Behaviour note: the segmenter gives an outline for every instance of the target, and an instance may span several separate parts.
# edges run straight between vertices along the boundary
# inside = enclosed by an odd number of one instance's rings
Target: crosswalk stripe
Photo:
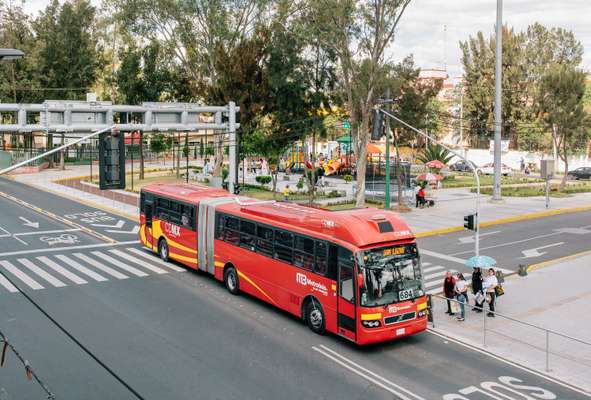
[[[6,288],[9,292],[13,293],[18,292],[18,289],[4,277],[5,276],[0,275],[0,285],[1,285]]]
[[[421,262],[422,267],[424,267],[432,265],[432,263],[428,262]]]
[[[55,287],[63,287],[67,285],[51,275],[33,263],[29,260],[24,258],[18,258],[17,261],[45,280]]]
[[[426,282],[425,283],[424,287],[429,288],[435,286],[443,286],[443,281],[441,280],[435,280]]]
[[[432,294],[430,295],[438,294],[442,292],[442,289],[440,288],[436,289],[432,289],[427,291],[426,294]]]
[[[148,274],[135,268],[125,264],[113,258],[108,255],[98,251],[93,251],[92,254],[126,271],[137,276],[141,277],[148,276]]]
[[[43,289],[45,288],[37,282],[19,269],[7,261],[0,261],[0,265],[10,272],[34,290]]]
[[[97,273],[83,266],[76,261],[64,255],[56,255],[56,258],[73,268],[86,275],[97,281],[107,281],[108,279]]]
[[[154,272],[158,274],[164,274],[169,272],[159,268],[154,266],[141,260],[139,260],[135,258],[131,255],[116,249],[112,249],[114,250],[110,250],[111,253],[116,255],[129,261],[137,264]]]
[[[104,265],[89,257],[84,254],[80,253],[74,253],[74,257],[75,256],[90,265],[118,279],[126,279],[129,277],[109,267]]]
[[[445,268],[441,266],[433,266],[435,267],[431,267],[423,269],[423,273],[426,273],[439,270],[443,270]]]
[[[127,250],[152,261],[157,263],[162,266],[172,269],[175,271],[179,272],[183,272],[186,270],[182,268],[175,265],[174,264],[165,262],[159,258],[146,252],[136,248],[127,248]]]
[[[423,279],[426,280],[430,280],[434,278],[441,277],[445,276],[446,272],[446,271],[443,270],[432,274],[426,275],[424,275]]]
[[[47,257],[45,256],[39,256],[41,257],[36,257],[37,259],[58,273],[62,275],[71,281],[77,284],[84,284],[89,283],[83,279],[71,272],[67,270]]]

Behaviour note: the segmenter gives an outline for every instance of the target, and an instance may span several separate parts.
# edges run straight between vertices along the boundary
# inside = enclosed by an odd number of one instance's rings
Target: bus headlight
[[[422,317],[426,316],[428,312],[427,310],[423,310],[418,312],[418,316],[419,318]]]
[[[363,326],[367,328],[376,328],[381,326],[381,322],[378,320],[363,320],[365,321],[361,321]]]

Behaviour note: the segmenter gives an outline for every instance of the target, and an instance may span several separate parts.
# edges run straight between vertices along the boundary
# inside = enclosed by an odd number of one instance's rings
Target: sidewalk
[[[433,297],[434,309],[434,331],[483,349],[496,355],[583,388],[591,393],[591,314],[587,311],[591,296],[591,285],[588,284],[591,255],[586,255],[573,260],[565,261],[537,271],[525,277],[511,276],[504,282],[505,295],[498,299],[496,310],[500,314],[495,318],[486,317],[484,313],[476,313],[467,307],[465,321],[460,322],[445,313],[446,307],[445,300]],[[546,372],[546,333],[541,330],[503,318],[501,315],[546,328],[590,343],[587,345],[549,333],[549,360],[550,372]],[[486,322],[486,346],[483,347],[483,328]],[[474,303],[474,296],[470,294],[470,303]]]
[[[433,190],[436,207],[421,209],[412,208],[410,212],[401,214],[402,218],[407,222],[413,231],[418,234],[433,234],[439,231],[463,226],[463,217],[475,210],[475,195],[469,192],[469,188]],[[52,182],[64,178],[89,175],[89,166],[85,166],[70,166],[64,171],[58,169],[44,170],[38,173],[17,175],[12,176],[15,180],[35,186],[41,189],[64,193],[69,196],[93,203],[97,205],[121,211],[131,215],[137,215],[137,207],[115,201],[112,191],[105,191],[99,196]],[[501,203],[490,203],[491,196],[482,195],[480,207],[481,223],[509,218],[520,218],[524,215],[539,212],[545,212],[545,198],[541,197],[520,198],[516,197],[505,197]],[[580,193],[567,198],[551,198],[549,210],[571,208],[588,207],[591,211],[591,193]],[[353,183],[347,183],[340,179],[327,177],[328,186],[324,190],[337,190],[346,192],[349,199],[353,197]],[[283,179],[284,173],[279,173],[277,186],[279,193],[288,183],[294,191],[301,174],[291,174],[288,181]],[[153,164],[146,164],[146,168],[157,167],[172,167],[172,162],[163,163],[158,162]],[[255,180],[255,176],[247,173],[245,177],[245,183],[258,185]],[[242,183],[242,174],[238,175],[239,182]],[[96,166],[92,172],[97,173]]]

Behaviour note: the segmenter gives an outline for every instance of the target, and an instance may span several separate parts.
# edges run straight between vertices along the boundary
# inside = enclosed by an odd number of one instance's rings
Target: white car
[[[494,175],[494,163],[491,163],[483,165],[478,169],[479,173],[486,175]],[[512,170],[506,165],[505,164],[501,164],[501,175],[506,176],[508,176],[512,174]]]

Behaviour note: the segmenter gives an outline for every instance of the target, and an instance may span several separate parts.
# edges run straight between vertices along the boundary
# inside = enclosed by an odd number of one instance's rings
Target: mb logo
[[[306,275],[301,273],[297,273],[296,276],[296,282],[304,286],[308,285],[307,284],[307,279]]]

